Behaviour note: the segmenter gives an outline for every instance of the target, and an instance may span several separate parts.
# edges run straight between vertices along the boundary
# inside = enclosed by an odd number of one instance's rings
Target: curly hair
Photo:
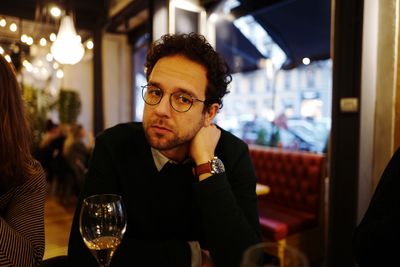
[[[205,67],[207,71],[207,81],[205,108],[214,103],[218,103],[220,109],[222,106],[222,99],[225,94],[229,93],[228,86],[232,79],[228,66],[224,59],[216,52],[202,34],[192,33],[186,34],[168,34],[164,35],[157,41],[152,44],[147,54],[145,65],[146,78],[148,79],[155,65],[159,59],[167,56],[180,55],[184,56],[189,59],[194,61]]]

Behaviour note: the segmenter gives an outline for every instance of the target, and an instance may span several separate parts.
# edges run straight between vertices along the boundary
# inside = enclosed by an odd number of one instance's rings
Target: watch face
[[[215,174],[221,173],[225,172],[225,170],[224,166],[222,162],[219,158],[215,157],[211,160],[212,169],[212,173]]]

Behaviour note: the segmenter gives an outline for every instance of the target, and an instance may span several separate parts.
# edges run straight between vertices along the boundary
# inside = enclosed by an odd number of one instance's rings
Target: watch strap
[[[205,163],[199,165],[195,167],[195,174],[198,176],[205,173],[217,174],[225,172],[225,170],[224,166],[222,162],[219,158],[215,156],[212,159]]]
[[[198,176],[205,173],[212,173],[212,166],[210,161],[207,162],[199,165],[198,164],[195,168],[195,172],[196,176]]]

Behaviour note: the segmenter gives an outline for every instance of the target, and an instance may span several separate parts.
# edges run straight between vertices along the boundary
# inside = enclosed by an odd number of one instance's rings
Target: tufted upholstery
[[[258,179],[259,183],[268,185],[270,188],[270,193],[259,197],[259,207],[260,223],[264,234],[268,239],[279,240],[283,239],[287,236],[316,226],[318,222],[322,189],[321,182],[324,171],[324,155],[302,152],[282,150],[253,145],[249,145],[250,152]]]

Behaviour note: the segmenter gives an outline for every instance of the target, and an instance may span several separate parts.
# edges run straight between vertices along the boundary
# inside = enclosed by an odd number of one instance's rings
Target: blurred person
[[[126,206],[128,222],[126,233],[111,262],[111,266],[125,266],[129,262],[133,265],[150,267],[155,266],[203,266],[232,267],[239,266],[244,250],[261,240],[257,209],[256,178],[247,145],[235,136],[215,125],[213,120],[222,104],[222,98],[228,92],[227,87],[231,80],[227,64],[222,58],[200,34],[187,34],[165,35],[151,46],[147,55],[146,66],[147,85],[142,86],[144,105],[143,123],[127,123],[118,125],[106,130],[97,136],[86,179],[76,209],[70,236],[68,256],[72,266],[97,266],[96,260],[84,243],[79,231],[79,221],[80,207],[84,198],[93,194],[110,193],[121,195]]]
[[[36,152],[35,151],[35,156],[39,161],[42,165],[46,172],[47,181],[52,182],[57,170],[57,164],[56,159],[58,155],[62,153],[63,146],[65,139],[65,135],[61,129],[60,125],[56,124],[50,118],[46,122],[45,131],[41,139],[40,143]]]
[[[92,139],[91,135],[87,133],[83,126],[80,124],[75,124],[70,127],[69,132],[65,140],[63,147],[63,155],[72,172],[71,182],[72,190],[71,192],[76,195],[78,195],[83,185],[84,180],[88,165],[88,162],[92,147]],[[85,139],[89,140],[86,144]]]
[[[0,266],[38,266],[43,258],[45,242],[44,235],[44,205],[46,190],[45,174],[39,162],[34,159],[31,153],[32,137],[26,115],[20,87],[17,81],[15,70],[0,54],[0,155]]]
[[[46,120],[45,131],[42,137],[39,145],[40,147],[44,147],[50,144],[50,143],[61,135],[61,130],[58,124],[54,123],[51,119]]]
[[[400,245],[400,195],[398,191],[400,187],[400,148],[394,154],[385,169],[371,200],[368,208],[362,220],[355,230],[353,237],[353,251],[356,261],[360,267],[395,266],[398,259],[398,249]]]

